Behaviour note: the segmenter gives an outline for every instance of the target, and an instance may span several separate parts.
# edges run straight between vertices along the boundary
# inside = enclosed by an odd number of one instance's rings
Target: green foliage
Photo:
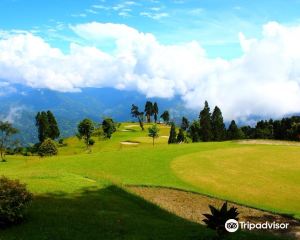
[[[111,118],[108,118],[104,119],[102,123],[102,127],[105,138],[106,138],[110,139],[113,133],[116,132],[116,127],[114,122]]]
[[[184,130],[181,128],[180,127],[177,137],[177,143],[182,143],[186,141],[184,133]]]
[[[95,140],[93,139],[89,139],[89,144],[88,142],[89,146],[93,146],[95,144]]]
[[[164,111],[161,115],[160,117],[163,119],[164,123],[168,124],[170,120],[170,118],[169,111]]]
[[[48,137],[54,140],[55,139],[59,137],[60,135],[60,130],[59,130],[57,122],[52,112],[51,111],[47,111],[48,123],[49,124],[48,131]]]
[[[32,193],[28,192],[25,185],[20,183],[18,180],[10,180],[4,176],[0,178],[0,228],[6,227],[13,224],[19,223],[23,218],[24,211],[32,199]]]
[[[208,103],[209,102],[205,101],[205,105],[203,109],[200,113],[199,117],[200,121],[200,130],[202,141],[206,142],[207,141],[211,141],[213,137],[212,131],[211,120],[210,107],[209,109]]]
[[[18,130],[12,126],[12,124],[8,122],[4,122],[0,121],[0,150],[1,160],[4,161],[5,161],[5,156],[7,149],[13,145],[16,145],[16,142],[12,141],[11,137],[18,132]]]
[[[142,130],[143,132],[144,130],[144,125],[143,120],[144,112],[139,112],[139,110],[137,106],[133,104],[132,103],[131,113],[132,117],[137,118],[139,122],[140,126]]]
[[[186,117],[182,117],[181,130],[182,128],[185,132],[189,127],[189,122],[187,118]]]
[[[177,136],[176,132],[176,128],[174,123],[172,121],[171,126],[170,133],[168,141],[168,144],[172,144],[177,143],[176,134]]]
[[[36,125],[38,129],[38,136],[40,143],[44,142],[46,140],[45,139],[49,138],[53,140],[59,137],[60,133],[57,122],[52,112],[50,111],[44,112],[46,111],[41,111],[43,112],[38,112],[35,119],[36,119]]]
[[[38,153],[39,155],[43,157],[44,156],[52,156],[57,155],[58,152],[56,144],[52,139],[48,138],[39,146]]]
[[[227,139],[231,140],[235,140],[244,138],[244,137],[243,133],[241,129],[239,129],[234,120],[232,120],[228,128],[227,133]]]
[[[199,121],[193,121],[188,130],[188,134],[189,136],[192,140],[192,142],[199,142],[201,140],[200,133],[200,125]]]
[[[151,101],[147,101],[145,105],[145,110],[144,110],[146,118],[147,118],[147,122],[150,123],[151,121],[151,117],[153,114],[153,105]]]
[[[217,231],[217,232],[220,237],[227,233],[228,233],[225,228],[225,224],[227,220],[232,219],[238,220],[238,216],[239,214],[236,207],[232,207],[228,210],[227,203],[228,202],[225,202],[220,209],[215,208],[214,206],[210,205],[209,206],[211,213],[212,214],[202,214],[207,218],[202,221],[206,223],[207,227]]]
[[[58,143],[60,144],[64,144],[64,139],[62,138],[60,139],[59,139]]]
[[[226,131],[225,127],[221,110],[216,106],[213,111],[211,119],[212,129],[213,140],[216,141],[221,141],[225,139]]]
[[[157,122],[157,118],[159,111],[158,106],[156,102],[154,102],[153,107],[153,111],[155,124]]]
[[[148,136],[151,137],[152,137],[153,141],[153,147],[154,145],[154,139],[159,137],[159,129],[157,125],[158,124],[154,124],[149,128],[148,129]]]
[[[89,146],[89,141],[91,137],[94,130],[94,126],[93,122],[89,119],[83,119],[78,125],[78,132],[77,137],[80,139],[84,139],[84,141],[86,145],[87,149]]]

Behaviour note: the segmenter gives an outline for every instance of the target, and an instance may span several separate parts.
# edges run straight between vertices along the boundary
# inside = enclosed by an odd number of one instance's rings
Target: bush
[[[206,227],[216,230],[219,237],[219,239],[228,232],[225,229],[225,224],[227,220],[232,219],[238,220],[238,216],[239,214],[236,207],[232,207],[228,210],[227,203],[226,201],[219,210],[213,206],[209,205],[210,210],[212,214],[202,214],[207,218],[202,221],[208,226]]]
[[[93,139],[89,139],[89,143],[88,141],[89,146],[93,146],[95,144],[95,140]]]
[[[50,156],[57,155],[58,152],[56,144],[54,141],[48,138],[48,139],[45,140],[40,146],[38,152],[39,155],[43,157],[44,156]]]
[[[29,204],[32,200],[32,193],[28,192],[25,185],[20,183],[18,180],[10,180],[5,177],[0,177],[0,228],[6,227],[13,224],[19,223],[23,218],[23,214],[25,209]]]
[[[63,143],[64,145],[64,139],[62,138],[60,139],[59,139],[58,143],[62,145]]]

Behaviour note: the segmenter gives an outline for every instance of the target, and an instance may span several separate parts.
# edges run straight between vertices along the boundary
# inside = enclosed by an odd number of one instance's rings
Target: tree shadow
[[[22,224],[0,231],[0,240],[66,240],[70,239],[75,240],[95,240],[99,239],[103,240],[118,239],[145,239],[182,240],[187,239],[204,240],[217,239],[214,231],[208,229],[204,226],[177,216],[155,205],[132,193],[130,193],[115,185],[111,185],[104,188],[92,187],[82,189],[76,193],[54,192],[35,197],[33,203],[29,209],[25,220]],[[234,234],[229,234],[225,239],[248,239],[279,239],[270,235],[264,236],[240,231]]]
[[[44,239],[55,240],[70,239],[74,240],[93,239],[185,239],[212,239],[214,233],[203,226],[188,221],[170,213],[147,201],[116,186],[112,185],[101,189],[95,187],[82,189],[81,191],[73,194],[67,194],[63,192],[57,192],[35,197],[33,203],[29,209],[25,220],[22,224],[4,230],[0,232],[0,240],[20,239],[25,240],[31,240]]]
[[[273,223],[273,222],[280,223],[287,223],[289,224],[287,229],[268,230],[266,231],[271,232],[275,234],[284,234],[289,236],[294,239],[299,239],[300,228],[300,224],[299,221],[286,214],[284,215],[275,215],[266,213],[260,216],[244,216],[244,220],[255,223],[262,223],[266,222]]]

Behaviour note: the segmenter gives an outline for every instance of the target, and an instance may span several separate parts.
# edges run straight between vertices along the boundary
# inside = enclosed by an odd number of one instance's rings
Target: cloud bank
[[[223,111],[226,120],[250,117],[248,116],[255,115],[278,117],[288,113],[300,112],[300,26],[288,27],[275,22],[270,22],[263,26],[261,39],[248,39],[241,32],[239,38],[243,54],[240,58],[229,60],[207,58],[204,50],[198,42],[191,42],[179,45],[166,45],[160,44],[153,34],[140,32],[126,25],[107,23],[92,22],[69,27],[73,32],[90,44],[82,45],[71,43],[69,53],[65,54],[59,49],[53,47],[40,37],[30,33],[10,34],[3,34],[0,38],[0,78],[11,84],[19,83],[35,88],[47,88],[58,91],[67,92],[78,91],[85,87],[111,87],[127,90],[136,90],[150,97],[171,98],[175,95],[180,95],[188,108],[199,110],[207,99],[212,106],[218,105]],[[113,42],[116,46],[112,53],[105,52],[99,45],[105,42]]]

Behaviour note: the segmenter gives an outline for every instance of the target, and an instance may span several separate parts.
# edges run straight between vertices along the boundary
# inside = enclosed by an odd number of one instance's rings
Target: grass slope
[[[14,156],[9,156],[8,162],[0,164],[0,175],[21,179],[37,196],[30,210],[30,217],[27,223],[18,227],[1,232],[0,239],[120,239],[121,234],[126,239],[189,239],[189,233],[194,236],[210,234],[206,229],[158,209],[154,211],[152,205],[115,187],[111,188],[112,184],[128,184],[162,186],[173,187],[205,193],[244,204],[272,211],[289,213],[299,216],[300,211],[296,194],[299,188],[299,162],[295,162],[295,157],[300,149],[296,147],[268,146],[254,146],[242,145],[232,142],[167,145],[169,127],[161,125],[160,137],[153,149],[151,138],[147,137],[147,132],[141,132],[137,124],[127,123],[121,126],[111,140],[101,141],[95,138],[96,142],[91,153],[87,153],[82,142],[75,138],[66,139],[67,146],[59,149],[60,154],[56,157],[47,158]],[[239,189],[234,190],[230,176],[222,176],[222,172],[234,174],[234,180],[241,184]],[[252,191],[251,182],[258,179],[260,183],[266,182],[269,186],[262,188],[262,184],[252,183],[257,188],[254,196],[248,194]],[[121,145],[121,141],[130,141],[139,142],[139,145]],[[252,176],[249,184],[244,184],[245,172]],[[222,185],[215,191],[210,179],[215,179],[216,183]],[[282,183],[284,188],[281,192],[276,189],[275,183]],[[121,215],[123,226],[115,225]],[[82,191],[87,188],[96,188],[96,191]],[[287,189],[287,201],[282,200]],[[253,235],[246,234],[247,239],[251,239]],[[244,233],[240,233],[239,239],[243,239]],[[270,154],[273,149],[277,150],[274,154]],[[286,160],[281,161],[280,155]],[[54,235],[57,227],[58,234]]]

